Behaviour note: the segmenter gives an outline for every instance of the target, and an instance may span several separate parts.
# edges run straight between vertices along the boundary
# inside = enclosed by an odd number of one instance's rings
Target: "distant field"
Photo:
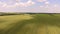
[[[60,14],[52,14],[54,15],[46,14],[25,14],[21,15],[16,15],[4,16],[0,16],[0,34],[60,34]]]

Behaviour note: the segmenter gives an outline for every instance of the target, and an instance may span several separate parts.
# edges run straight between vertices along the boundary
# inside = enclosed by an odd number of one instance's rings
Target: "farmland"
[[[55,14],[51,15],[47,14],[22,14],[20,15],[12,15],[0,16],[0,34],[60,34],[60,14]]]

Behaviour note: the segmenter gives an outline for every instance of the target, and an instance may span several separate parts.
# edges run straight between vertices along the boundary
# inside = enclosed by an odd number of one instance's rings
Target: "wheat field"
[[[60,34],[60,14],[55,14],[52,16],[48,14],[26,14],[22,15],[16,15],[4,16],[0,16],[0,34]]]

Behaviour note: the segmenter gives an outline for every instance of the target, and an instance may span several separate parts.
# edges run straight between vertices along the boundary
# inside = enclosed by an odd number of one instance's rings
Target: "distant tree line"
[[[8,13],[0,12],[0,16],[12,15],[21,15],[28,14],[32,15],[35,14],[47,14],[51,16],[55,16],[53,15],[57,13]]]

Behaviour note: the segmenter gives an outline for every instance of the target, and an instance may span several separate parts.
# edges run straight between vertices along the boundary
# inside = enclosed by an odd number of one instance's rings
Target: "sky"
[[[60,0],[0,0],[0,12],[24,12],[37,13],[60,13]]]

